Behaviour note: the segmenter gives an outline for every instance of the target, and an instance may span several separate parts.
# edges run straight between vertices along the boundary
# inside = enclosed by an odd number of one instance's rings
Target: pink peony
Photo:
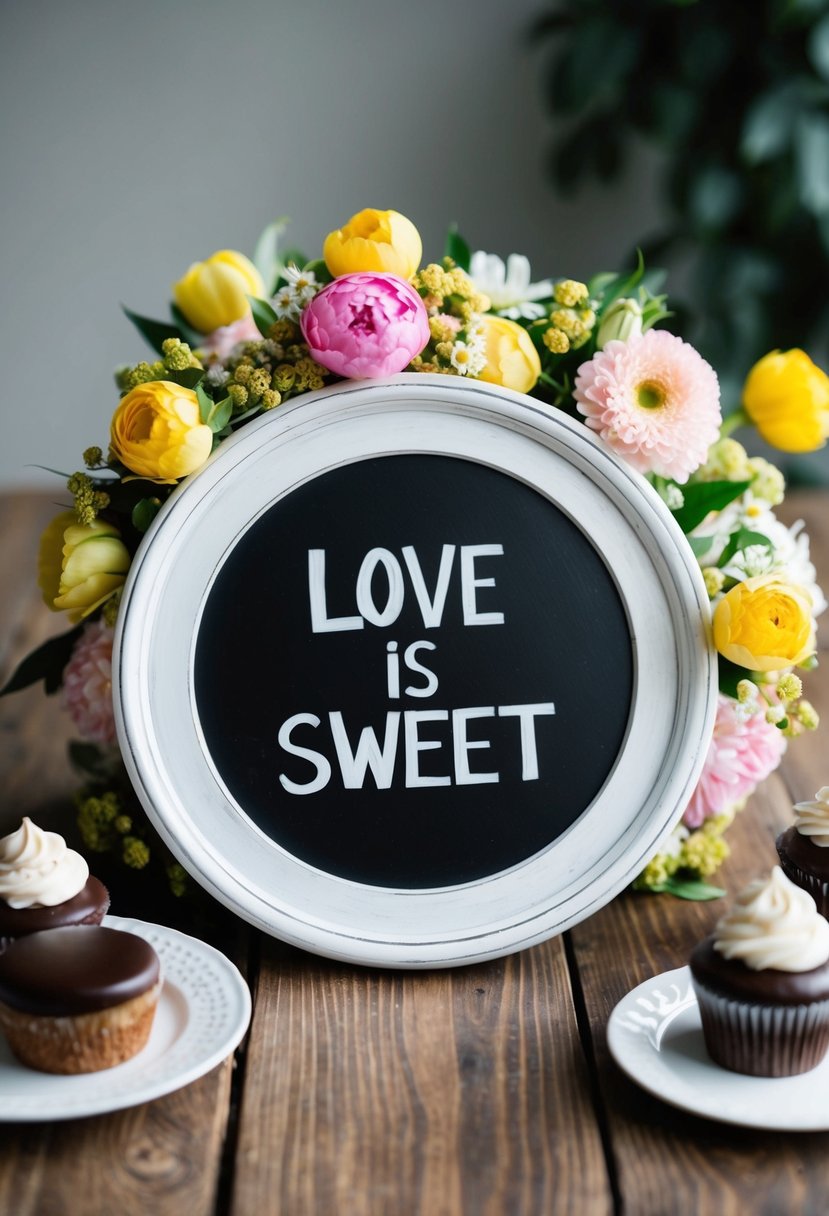
[[[113,744],[116,739],[112,697],[112,659],[113,629],[100,620],[86,625],[74,649],[63,674],[63,692],[64,704],[83,739],[103,745]]]
[[[690,828],[697,828],[709,817],[720,813],[747,796],[777,767],[786,748],[786,739],[779,729],[766,721],[762,710],[747,717],[741,714],[735,701],[720,693],[714,730],[702,774],[683,816],[683,823]]]
[[[199,343],[199,348],[209,359],[223,361],[231,355],[235,347],[241,343],[251,341],[259,341],[262,337],[250,313],[226,326],[219,327],[204,336]]]
[[[599,433],[604,441],[642,473],[651,472],[683,482],[705,460],[709,447],[718,439],[720,423],[719,386],[715,372],[693,347],[665,330],[650,330],[625,342],[613,340],[578,369],[574,392],[578,410],[585,416],[588,426]]]
[[[376,273],[354,273],[341,276],[322,289],[308,304],[301,315],[300,324],[312,357],[323,366],[345,378],[376,378],[402,371],[426,345],[430,336],[427,312],[419,295],[406,281],[392,274]]]

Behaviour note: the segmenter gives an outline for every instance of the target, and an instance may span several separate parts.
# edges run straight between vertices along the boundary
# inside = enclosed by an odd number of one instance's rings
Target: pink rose
[[[300,324],[311,355],[319,364],[346,378],[376,378],[402,371],[426,345],[430,336],[427,312],[419,295],[406,281],[392,274],[376,273],[354,273],[341,276],[322,289],[308,304],[301,315]]]
[[[236,346],[242,343],[252,341],[260,341],[262,337],[251,315],[249,314],[226,326],[217,328],[203,337],[198,348],[210,359],[223,361],[229,357]]]

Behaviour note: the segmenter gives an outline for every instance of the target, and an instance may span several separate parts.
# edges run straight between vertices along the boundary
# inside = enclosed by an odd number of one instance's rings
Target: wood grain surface
[[[769,1134],[718,1124],[677,1111],[641,1091],[621,1074],[607,1054],[605,1027],[613,1004],[641,980],[681,964],[720,914],[723,903],[695,904],[664,897],[626,894],[563,937],[505,959],[459,970],[412,973],[366,970],[313,957],[242,927],[228,915],[221,941],[248,973],[255,999],[251,1034],[236,1056],[196,1083],[152,1103],[106,1116],[58,1123],[0,1124],[0,1216],[210,1216],[543,1216],[565,1214],[816,1216],[829,1212],[829,1134]],[[69,726],[56,701],[35,688],[0,701],[0,831],[27,813],[54,821],[71,816],[72,775],[64,755]],[[774,834],[791,821],[791,804],[829,781],[829,662],[808,678],[807,694],[824,716],[823,729],[791,746],[780,769],[757,791],[728,834],[734,853],[717,877],[730,893],[774,863]],[[5,576],[0,583],[0,677],[48,633],[60,633],[65,623],[45,609],[32,586],[37,536],[56,508],[40,495],[0,497]],[[815,493],[790,496],[786,516],[805,518],[823,585],[829,586],[829,498]],[[822,622],[820,648],[829,649],[829,621]]]

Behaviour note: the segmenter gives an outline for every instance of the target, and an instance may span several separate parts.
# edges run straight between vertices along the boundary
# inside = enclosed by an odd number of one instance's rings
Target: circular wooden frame
[[[697,563],[671,515],[646,481],[616,458],[582,425],[530,399],[487,384],[446,377],[404,374],[384,381],[350,382],[297,399],[247,425],[171,496],[139,550],[128,578],[114,647],[114,688],[119,740],[129,775],[153,824],[182,864],[210,893],[252,924],[301,947],[350,962],[397,967],[453,966],[507,954],[546,939],[590,915],[623,889],[643,867],[686,804],[703,764],[712,728],[717,688],[716,657],[710,642],[708,602]],[[212,761],[199,725],[193,690],[193,662],[200,615],[218,570],[248,528],[282,497],[331,469],[375,456],[421,453],[446,455],[494,468],[536,490],[572,519],[600,553],[614,580],[629,620],[634,656],[633,702],[626,739],[610,775],[594,801],[563,835],[526,862],[457,887],[404,890],[358,884],[310,866],[267,837],[230,795]]]

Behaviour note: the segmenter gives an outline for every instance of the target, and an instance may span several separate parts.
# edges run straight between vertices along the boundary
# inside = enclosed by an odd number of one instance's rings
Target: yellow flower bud
[[[718,652],[737,665],[760,672],[778,671],[800,663],[814,651],[815,641],[811,598],[807,589],[782,582],[775,573],[752,578],[736,584],[717,604],[713,619],[714,641]]]
[[[174,481],[195,471],[207,460],[212,448],[212,430],[201,421],[198,398],[194,392],[169,381],[155,381],[135,387],[122,399],[113,416],[111,428],[111,455],[138,476],[161,482]]]
[[[829,434],[829,378],[802,350],[794,349],[784,352],[777,351],[764,356],[750,371],[743,388],[743,406],[763,438],[774,447],[787,452],[809,452],[823,446]]]
[[[328,269],[334,277],[360,272],[377,272],[394,274],[406,280],[410,279],[418,269],[422,254],[421,238],[413,223],[400,213],[392,210],[383,211],[367,208],[352,217],[344,227],[328,234],[323,245],[323,256]]]
[[[174,300],[188,322],[201,333],[207,333],[236,321],[248,315],[250,308],[247,296],[262,297],[267,293],[262,278],[253,263],[241,253],[230,250],[221,250],[203,262],[193,263],[185,274],[172,288]]]
[[[68,611],[71,619],[76,622],[91,613],[123,585],[131,559],[117,528],[98,519],[89,524],[80,524],[74,511],[66,511],[56,516],[43,532],[40,543],[38,570],[38,582],[46,605],[54,611]]]
[[[521,325],[502,317],[486,314],[481,317],[486,346],[486,367],[476,375],[478,379],[520,392],[527,393],[535,386],[541,372],[540,358],[527,331]]]

